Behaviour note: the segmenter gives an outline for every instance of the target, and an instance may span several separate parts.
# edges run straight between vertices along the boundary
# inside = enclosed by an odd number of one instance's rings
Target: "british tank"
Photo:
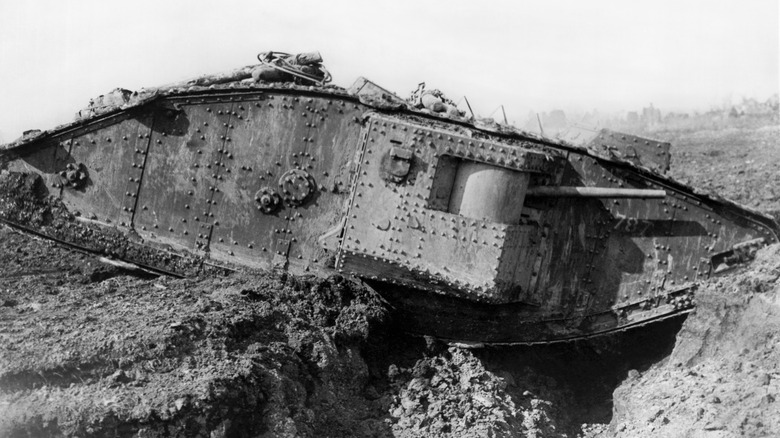
[[[45,131],[30,131],[15,142],[0,147],[2,174],[33,176],[69,219],[67,226],[27,223],[17,204],[6,202],[0,212],[2,222],[82,251],[90,251],[135,267],[169,275],[191,275],[206,269],[243,270],[283,270],[302,275],[339,275],[363,282],[381,294],[408,332],[459,342],[491,344],[533,344],[580,339],[645,325],[694,310],[698,286],[713,276],[726,275],[750,261],[759,247],[778,241],[778,226],[772,218],[713,195],[702,193],[663,175],[669,164],[669,143],[604,131],[585,147],[550,139],[467,114],[439,91],[421,87],[407,100],[362,77],[349,90],[332,85],[318,53],[291,55],[270,51],[259,56],[259,64],[162,87],[133,92],[119,89],[93,100],[70,124]]]

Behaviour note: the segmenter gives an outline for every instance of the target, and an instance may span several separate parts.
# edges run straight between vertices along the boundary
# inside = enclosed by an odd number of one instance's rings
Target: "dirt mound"
[[[359,354],[373,325],[383,324],[386,314],[376,296],[364,288],[337,277],[329,280],[295,278],[283,275],[241,276],[189,280],[141,279],[116,272],[95,277],[94,259],[74,257],[58,248],[3,229],[1,240],[18,248],[13,254],[3,256],[16,262],[0,279],[3,305],[0,309],[0,389],[0,436],[105,436],[109,435],[176,436],[312,436],[320,429],[332,437],[354,433],[369,435],[383,427],[382,416],[362,395],[368,380],[368,369]],[[70,262],[49,268],[45,261],[51,258]]]
[[[525,388],[538,389],[539,385],[518,385],[510,372],[495,373],[486,369],[484,363],[470,351],[452,347],[438,354],[418,360],[413,367],[404,369],[391,364],[388,373],[394,400],[390,407],[390,414],[395,420],[392,429],[394,435],[402,437],[439,436],[509,437],[516,436],[543,437],[566,436],[557,430],[558,424],[568,424],[558,403],[559,396],[549,393],[542,397],[533,394]],[[523,394],[512,394],[519,389]]]

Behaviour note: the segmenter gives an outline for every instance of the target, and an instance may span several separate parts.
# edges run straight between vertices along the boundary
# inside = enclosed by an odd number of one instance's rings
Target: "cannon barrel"
[[[528,189],[526,196],[545,197],[573,197],[596,198],[664,198],[666,194],[665,190],[640,189],[622,188],[590,187],[568,186],[541,186]]]

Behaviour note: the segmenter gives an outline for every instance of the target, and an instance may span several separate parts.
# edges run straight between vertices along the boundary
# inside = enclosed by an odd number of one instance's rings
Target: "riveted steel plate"
[[[287,227],[291,214],[291,206],[283,204],[273,213],[265,213],[257,209],[255,194],[263,187],[277,188],[280,176],[294,167],[304,149],[303,138],[308,130],[299,97],[284,95],[241,96],[234,101],[232,120],[228,127],[225,146],[223,179],[213,207],[215,224],[211,240],[211,257],[220,260],[235,261],[242,264],[266,268],[273,266],[275,256],[287,256],[286,244],[278,248],[278,242],[295,238]]]
[[[452,133],[434,131],[419,125],[373,115],[366,127],[365,147],[360,158],[360,166],[350,209],[340,266],[346,272],[356,272],[385,281],[395,281],[424,289],[448,288],[457,293],[488,299],[495,289],[494,277],[499,261],[505,226],[472,219],[429,208],[427,200],[430,196],[431,184],[439,156],[445,153],[445,142],[454,137]],[[384,182],[381,177],[382,168],[381,157],[399,146],[412,151],[413,157],[408,177],[401,183]],[[434,284],[437,279],[444,283]]]
[[[759,238],[765,238],[768,244],[774,242],[774,236],[770,229],[749,219],[743,215],[733,213],[729,208],[671,191],[675,195],[669,199],[669,207],[675,211],[675,222],[670,230],[672,245],[669,256],[673,263],[667,287],[673,288],[681,283],[690,281],[701,274],[697,271],[707,267],[701,265],[701,260],[708,260],[715,254],[729,250],[736,245]]]
[[[342,100],[319,97],[301,97],[301,114],[304,114],[305,140],[300,144],[304,147],[292,166],[308,173],[314,186],[314,192],[306,202],[292,206],[288,227],[292,232],[293,240],[290,246],[290,262],[292,266],[299,265],[304,269],[310,265],[324,265],[331,264],[330,258],[335,258],[335,254],[327,252],[319,240],[325,234],[338,227],[346,213],[345,205],[351,193],[350,189],[356,166],[356,156],[362,124],[358,121],[364,109],[361,105]]]
[[[596,270],[597,283],[601,290],[609,291],[606,296],[612,299],[612,303],[619,306],[625,303],[649,298],[656,295],[664,283],[668,268],[667,253],[670,247],[668,231],[674,216],[670,213],[664,213],[662,200],[646,200],[624,199],[619,201],[621,206],[612,206],[610,220],[602,222],[598,232],[603,240],[603,246],[592,263]]]
[[[589,143],[588,147],[606,155],[626,160],[638,165],[643,166],[662,174],[669,170],[671,158],[670,151],[670,143],[647,139],[623,133],[602,129],[594,139]]]
[[[142,152],[146,150],[151,122],[150,116],[132,117],[126,114],[120,117],[110,118],[92,126],[74,136],[67,162],[84,168],[87,178],[86,183],[79,188],[64,187],[62,193],[63,203],[73,212],[88,218],[118,226],[131,227],[134,202],[138,193],[138,182],[143,168],[144,156]]]
[[[490,141],[466,138],[459,136],[454,136],[450,133],[430,130],[418,131],[422,134],[416,139],[419,146],[425,145],[432,148],[440,148],[438,155],[447,155],[471,161],[484,163],[499,167],[502,167],[522,172],[537,173],[551,176],[559,172],[563,161],[559,156],[543,152]]]
[[[533,299],[549,312],[557,312],[565,314],[585,311],[584,306],[595,306],[601,300],[593,296],[598,290],[596,268],[593,262],[597,255],[603,248],[603,240],[598,231],[598,224],[609,219],[609,215],[600,199],[568,198],[537,199],[526,198],[526,203],[534,214],[529,220],[540,228],[541,235],[533,240],[544,242],[536,249],[528,248],[539,254],[534,269],[538,278],[532,279],[534,288],[531,292]],[[590,185],[585,182],[589,174],[595,172],[597,163],[589,157],[573,156],[566,164],[560,175],[560,185],[571,186]]]
[[[655,296],[663,285],[668,267],[666,253],[669,243],[669,230],[674,218],[674,212],[666,206],[667,199],[620,199],[606,198],[601,200],[606,215],[597,222],[594,232],[599,240],[591,262],[594,284],[599,292],[598,303],[595,310],[646,300]],[[633,176],[602,161],[590,159],[595,165],[594,172],[589,173],[594,184],[600,187],[622,188],[659,189],[648,185],[647,181]]]
[[[212,200],[219,191],[223,167],[223,150],[230,121],[232,102],[189,104],[181,102],[177,109],[160,108],[155,115],[154,126],[149,145],[141,188],[137,203],[134,224],[137,232],[145,238],[198,253],[207,250],[213,222]]]

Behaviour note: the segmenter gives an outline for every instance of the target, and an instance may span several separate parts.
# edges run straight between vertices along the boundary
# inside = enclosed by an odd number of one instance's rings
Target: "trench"
[[[593,339],[544,345],[514,346],[494,346],[468,350],[482,365],[488,373],[512,382],[502,391],[518,406],[527,406],[529,398],[551,403],[551,421],[557,430],[572,436],[578,436],[582,431],[582,424],[609,424],[613,415],[613,391],[635,370],[640,373],[665,362],[674,348],[676,336],[687,316],[683,315],[666,321]],[[395,326],[390,326],[382,333],[373,333],[363,352],[364,358],[369,366],[374,386],[395,397],[406,390],[405,385],[411,383],[421,363],[432,358],[442,358],[446,362],[451,359],[452,353],[447,344],[429,338],[415,337],[403,334],[402,325],[397,321]],[[428,396],[420,395],[414,416],[436,415],[430,411]],[[400,386],[388,378],[388,369],[406,370],[408,377]],[[464,389],[470,393],[479,392],[482,382],[475,382],[472,388]]]

